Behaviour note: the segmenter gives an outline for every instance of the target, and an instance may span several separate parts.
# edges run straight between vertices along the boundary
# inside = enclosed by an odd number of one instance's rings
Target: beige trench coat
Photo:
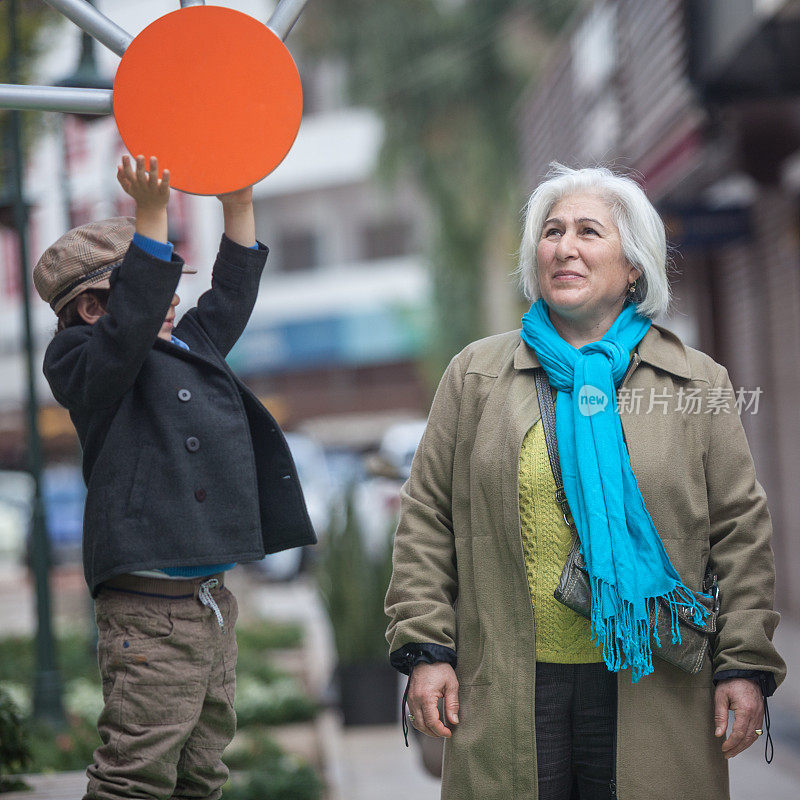
[[[445,745],[442,800],[536,800],[537,772],[534,726],[535,628],[523,557],[518,502],[518,459],[524,435],[540,417],[534,382],[535,355],[515,331],[475,342],[453,359],[441,382],[401,500],[401,516],[394,547],[394,569],[385,607],[391,620],[387,635],[392,652],[409,643],[434,643],[456,650],[461,722]],[[697,675],[689,675],[656,658],[654,672],[632,686],[629,669],[619,673],[616,779],[620,800],[724,800],[729,797],[727,763],[713,734],[713,673],[725,669],[756,669],[772,672],[780,683],[786,667],[770,641],[780,616],[772,610],[774,575],[770,520],[764,493],[758,482],[740,419],[728,395],[728,411],[706,413],[731,387],[726,370],[704,354],[684,346],[673,334],[654,325],[640,342],[623,385],[631,400],[621,411],[623,429],[640,490],[672,562],[687,585],[699,588],[707,561],[719,575],[721,610],[713,656]],[[703,402],[699,412],[676,410],[676,404],[693,396],[696,389]],[[657,405],[647,414],[652,389]],[[669,411],[658,403],[669,397]],[[635,397],[642,403],[636,414]]]

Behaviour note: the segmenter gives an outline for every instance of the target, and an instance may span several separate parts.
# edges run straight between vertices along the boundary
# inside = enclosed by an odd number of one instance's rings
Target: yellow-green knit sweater
[[[533,603],[536,632],[536,661],[555,663],[586,663],[602,661],[602,652],[590,639],[590,622],[554,599],[553,595],[571,546],[571,533],[555,500],[555,483],[550,466],[541,419],[527,433],[521,449],[519,465],[519,505],[524,555],[529,586]]]

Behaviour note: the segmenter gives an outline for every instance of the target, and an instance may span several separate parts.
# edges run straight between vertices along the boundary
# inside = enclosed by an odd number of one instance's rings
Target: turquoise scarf
[[[708,611],[698,604],[671,563],[647,509],[631,467],[616,402],[616,387],[621,383],[628,366],[630,354],[649,329],[651,322],[637,313],[634,305],[628,303],[603,338],[577,349],[562,339],[551,323],[546,304],[540,298],[522,318],[522,339],[534,350],[552,386],[557,389],[556,428],[564,488],[578,533],[590,580],[592,598],[591,621],[593,633],[602,645],[605,664],[613,672],[630,666],[633,684],[652,671],[651,634],[660,647],[655,629],[650,630],[649,611],[660,596],[666,600],[672,613],[672,642],[680,642],[677,612],[678,606],[690,606],[698,623]]]

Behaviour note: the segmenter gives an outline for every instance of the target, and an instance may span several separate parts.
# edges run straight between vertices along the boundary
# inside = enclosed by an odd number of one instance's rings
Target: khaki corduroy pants
[[[175,581],[122,576],[101,590],[95,602],[99,634],[98,655],[105,706],[97,724],[101,743],[87,772],[90,780],[84,800],[120,800],[124,798],[199,798],[217,800],[229,773],[220,756],[234,735],[237,720],[233,709],[237,650],[234,627],[238,612],[235,597],[221,584],[208,592],[221,613],[222,628],[213,609],[201,603],[197,593],[206,578]]]

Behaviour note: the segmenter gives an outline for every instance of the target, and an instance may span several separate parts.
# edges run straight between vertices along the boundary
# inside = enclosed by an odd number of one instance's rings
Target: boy
[[[175,325],[176,287],[184,266],[167,241],[168,171],[159,180],[157,159],[137,157],[135,170],[125,155],[117,179],[136,203],[135,233],[131,219],[116,218],[70,230],[44,253],[34,271],[35,287],[59,316],[59,329],[45,353],[44,372],[56,399],[68,409],[82,445],[84,477],[87,485],[83,548],[85,578],[96,601],[99,661],[105,706],[97,725],[102,743],[95,753],[85,800],[132,798],[219,798],[228,773],[219,756],[234,734],[235,640],[236,601],[224,584],[224,571],[239,562],[315,541],[291,455],[277,423],[223,360],[242,332],[254,306],[267,249],[256,241],[251,188],[221,196],[225,228],[209,289]]]

